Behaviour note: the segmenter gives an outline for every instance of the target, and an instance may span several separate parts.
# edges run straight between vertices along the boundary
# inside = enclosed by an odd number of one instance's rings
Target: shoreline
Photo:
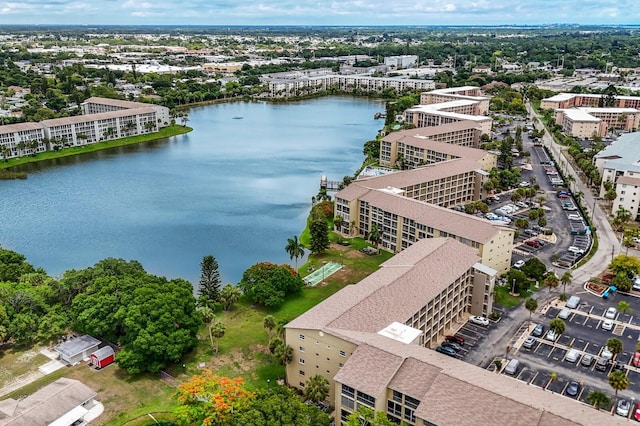
[[[35,156],[25,156],[17,158],[13,158],[6,161],[0,160],[0,175],[11,175],[11,168],[27,164],[48,160],[79,155],[129,145],[158,140],[191,132],[193,128],[187,126],[177,125],[171,125],[151,134],[146,134],[133,136],[114,140],[66,148],[56,151],[48,151],[36,154]],[[21,176],[16,178],[26,178]]]

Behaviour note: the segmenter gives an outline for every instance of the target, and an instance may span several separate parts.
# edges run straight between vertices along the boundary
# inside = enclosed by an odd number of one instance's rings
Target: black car
[[[570,396],[577,396],[580,391],[581,385],[577,382],[570,382],[565,391],[566,394]]]
[[[537,324],[533,331],[532,330],[532,335],[536,337],[541,337],[545,331],[544,326],[543,324]]]
[[[444,346],[438,346],[436,349],[437,352],[442,353],[449,356],[454,357],[456,356],[456,351],[452,348]]]

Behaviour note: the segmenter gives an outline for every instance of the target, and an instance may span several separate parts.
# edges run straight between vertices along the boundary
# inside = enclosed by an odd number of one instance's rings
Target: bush
[[[553,234],[553,230],[551,228],[547,228],[546,230],[545,228],[544,235],[548,236]]]
[[[564,293],[560,295],[559,298],[560,301],[565,302],[569,299],[568,298],[567,294]]]

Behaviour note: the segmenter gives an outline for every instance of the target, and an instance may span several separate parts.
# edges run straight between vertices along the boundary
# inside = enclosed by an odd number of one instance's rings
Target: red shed
[[[102,368],[114,362],[115,357],[115,353],[111,346],[106,346],[94,352],[90,355],[92,365],[93,365],[98,369]]]

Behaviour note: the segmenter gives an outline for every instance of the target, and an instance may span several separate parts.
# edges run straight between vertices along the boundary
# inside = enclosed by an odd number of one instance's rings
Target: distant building
[[[384,64],[389,67],[402,68],[407,68],[412,67],[418,64],[419,59],[417,55],[403,55],[401,56],[392,56],[384,58]]]
[[[621,207],[629,211],[633,220],[640,220],[640,131],[621,135],[618,139],[594,156],[594,163],[602,178],[599,197],[604,197],[605,191],[604,182],[609,181],[613,183],[613,187],[616,192],[616,197],[613,201],[611,213],[614,214]]]
[[[16,426],[49,425],[53,426],[86,425],[85,417],[91,408],[96,404],[94,400],[96,393],[79,381],[67,378],[61,378],[30,395],[18,400],[11,398],[0,401],[0,426]]]

